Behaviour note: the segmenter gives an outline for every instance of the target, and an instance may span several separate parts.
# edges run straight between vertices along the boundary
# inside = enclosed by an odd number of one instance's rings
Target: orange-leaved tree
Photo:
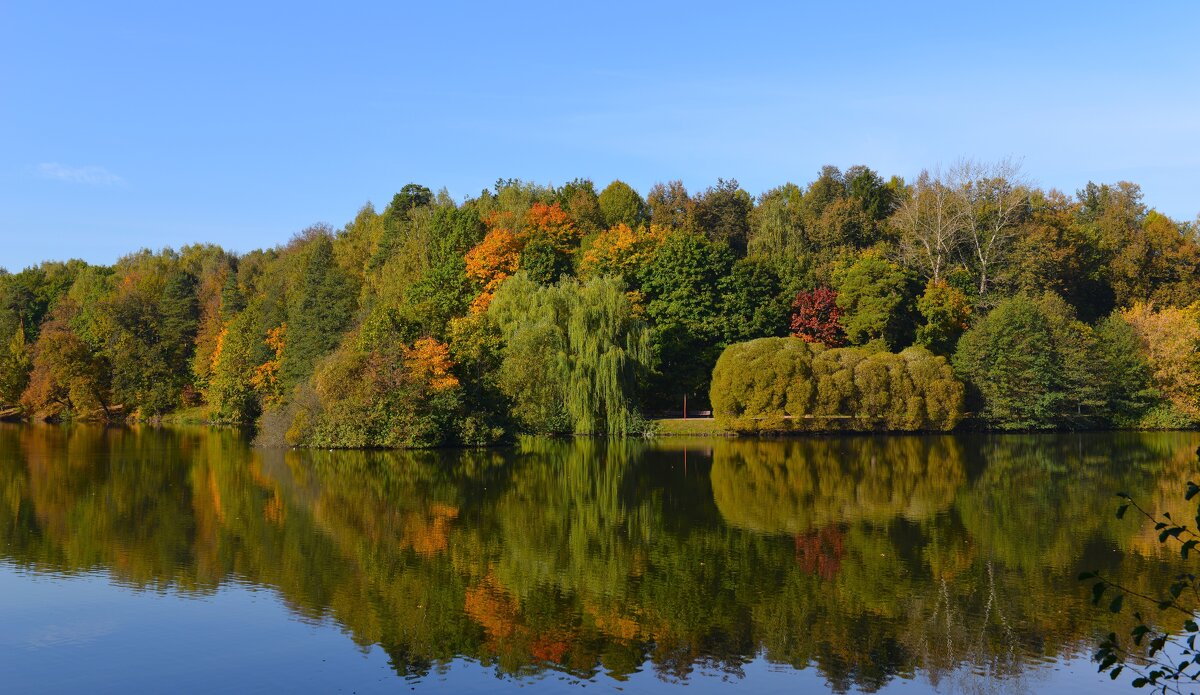
[[[471,313],[482,313],[490,304],[496,290],[504,280],[516,272],[524,242],[505,227],[491,229],[480,243],[470,250],[465,257],[466,273],[469,278],[482,286],[480,294],[475,297],[470,306]]]
[[[558,204],[534,203],[526,212],[517,233],[509,227],[513,222],[512,215],[494,215],[489,218],[490,229],[485,238],[465,255],[466,275],[480,286],[480,292],[472,302],[470,308],[472,313],[481,313],[486,310],[500,284],[523,266],[522,257],[527,248],[541,251],[534,264],[545,264],[545,259],[539,257],[547,254],[561,260],[570,256],[581,240],[581,234],[568,213]]]
[[[287,322],[268,330],[265,341],[267,345],[274,353],[273,357],[257,367],[250,379],[253,388],[260,393],[263,404],[267,406],[281,405],[283,398],[279,374],[286,342]]]
[[[423,380],[427,380],[430,388],[439,391],[458,386],[460,381],[450,372],[454,365],[451,359],[448,345],[430,337],[426,337],[415,341],[412,347],[403,347],[405,366],[411,375]]]
[[[542,203],[534,203],[525,215],[526,235],[529,239],[541,238],[549,242],[556,248],[565,250],[574,247],[579,243],[581,236],[568,213],[562,209],[557,202],[549,205]]]

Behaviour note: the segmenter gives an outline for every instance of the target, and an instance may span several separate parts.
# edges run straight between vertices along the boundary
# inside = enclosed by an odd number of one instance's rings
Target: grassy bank
[[[713,418],[690,418],[686,419],[678,418],[676,419],[659,419],[653,420],[654,434],[658,436],[734,436],[733,432],[724,429],[717,425]]]

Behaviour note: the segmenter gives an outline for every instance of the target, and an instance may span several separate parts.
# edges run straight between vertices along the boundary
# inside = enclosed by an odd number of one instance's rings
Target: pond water
[[[1113,517],[1119,490],[1159,510],[1182,509],[1184,484],[1196,476],[1197,433],[847,437],[781,441],[683,440],[613,442],[530,439],[511,449],[441,452],[319,452],[256,450],[231,430],[68,427],[4,425],[0,427],[0,686],[6,692],[244,691],[378,692],[404,690],[457,692],[618,690],[686,693],[738,689],[760,692],[1127,692],[1127,680],[1112,682],[1089,661],[1098,634],[1129,629],[1129,618],[1091,607],[1079,571],[1102,568],[1134,587],[1150,589],[1178,571],[1177,553],[1161,550],[1151,529]]]

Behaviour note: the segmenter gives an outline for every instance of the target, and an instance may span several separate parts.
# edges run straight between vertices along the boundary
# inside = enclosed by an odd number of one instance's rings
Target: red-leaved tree
[[[792,336],[801,338],[808,342],[820,343],[828,347],[837,347],[844,344],[845,336],[840,321],[841,311],[836,304],[837,292],[827,287],[821,287],[808,292],[799,292],[793,302],[790,328]]]

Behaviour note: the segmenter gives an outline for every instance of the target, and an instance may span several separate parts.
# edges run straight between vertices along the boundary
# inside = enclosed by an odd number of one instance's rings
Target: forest
[[[1088,184],[1073,195],[1037,187],[1014,163],[963,161],[907,181],[862,167],[824,167],[808,185],[785,184],[754,197],[730,179],[691,193],[678,181],[656,184],[644,195],[618,179],[600,190],[588,179],[551,187],[510,178],[461,201],[418,184],[406,184],[381,211],[368,203],[342,228],[315,224],[279,247],[238,254],[208,244],[133,253],[108,266],[56,261],[0,275],[0,416],[45,420],[159,421],[165,418],[254,425],[263,444],[340,448],[392,448],[493,444],[523,433],[632,435],[654,429],[654,418],[679,416],[683,399],[737,431],[809,428],[779,425],[815,415],[854,429],[921,430],[969,426],[994,429],[1187,428],[1200,421],[1200,227],[1148,208],[1136,183]]]

